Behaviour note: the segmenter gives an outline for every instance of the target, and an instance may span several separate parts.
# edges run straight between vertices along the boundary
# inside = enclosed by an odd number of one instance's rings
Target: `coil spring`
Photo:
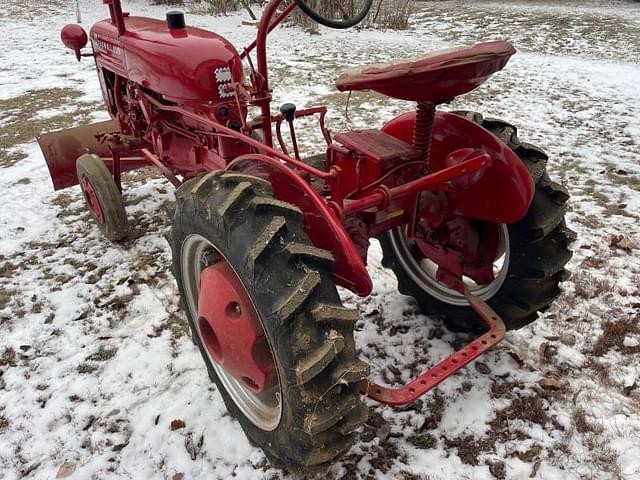
[[[413,144],[415,148],[423,153],[423,158],[425,162],[429,162],[431,146],[432,133],[435,115],[435,106],[431,103],[417,103],[416,118],[413,135]]]

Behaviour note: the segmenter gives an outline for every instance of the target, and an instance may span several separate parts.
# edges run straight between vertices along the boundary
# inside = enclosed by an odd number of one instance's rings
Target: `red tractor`
[[[171,11],[164,21],[124,14],[120,0],[105,0],[111,17],[95,24],[88,35],[77,25],[65,25],[61,39],[79,58],[93,56],[110,121],[43,135],[39,139],[56,190],[80,184],[93,217],[108,239],[119,240],[127,234],[127,219],[122,198],[121,173],[154,164],[176,188],[177,204],[170,237],[176,280],[196,345],[231,414],[237,418],[252,443],[261,447],[274,464],[297,470],[332,461],[352,446],[357,428],[367,420],[367,408],[361,396],[395,407],[412,402],[502,340],[507,330],[526,326],[558,296],[572,236],[564,221],[567,192],[545,174],[547,157],[541,149],[519,141],[514,126],[470,112],[436,112],[436,106],[474,89],[506,65],[515,50],[508,42],[496,41],[348,71],[335,82],[339,91],[372,90],[394,98],[416,102],[416,109],[389,120],[381,129],[353,130],[332,135],[325,125],[326,106],[302,109],[285,103],[277,114],[272,113],[266,51],[267,35],[297,7],[322,24],[334,28],[352,27],[366,16],[372,0],[365,0],[359,12],[350,12],[337,0],[338,19],[321,15],[302,0],[271,0],[264,9],[254,41],[240,52],[218,34],[186,26],[183,14]],[[396,273],[400,292],[414,297],[423,313],[441,315],[453,330],[477,332],[479,337],[402,387],[381,386],[369,379],[369,365],[359,359],[353,333],[359,312],[342,305],[337,285],[365,297],[373,291],[366,265],[370,237],[380,239],[385,265]],[[305,158],[297,148],[295,119],[315,115],[327,147],[323,153]],[[290,142],[283,141],[282,123],[287,124]],[[93,53],[81,53],[90,37]]]

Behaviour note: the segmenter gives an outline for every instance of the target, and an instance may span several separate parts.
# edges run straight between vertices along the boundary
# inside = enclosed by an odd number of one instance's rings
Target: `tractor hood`
[[[205,30],[190,27],[170,29],[165,21],[140,17],[132,17],[126,16],[125,21],[126,32],[119,36],[116,26],[108,19],[96,23],[91,30],[90,37],[97,62],[119,74],[148,89],[161,94],[168,99],[186,102],[202,102],[215,101],[231,97],[232,93],[226,90],[231,81],[241,81],[243,69],[239,55],[233,45],[219,35]]]

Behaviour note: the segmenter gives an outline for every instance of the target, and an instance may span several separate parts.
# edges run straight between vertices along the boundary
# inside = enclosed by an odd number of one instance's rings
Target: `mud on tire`
[[[305,233],[302,214],[295,206],[277,200],[273,196],[270,184],[258,178],[230,172],[213,172],[188,181],[177,191],[177,204],[171,238],[175,273],[183,302],[186,306],[181,261],[183,240],[192,234],[201,235],[214,245],[233,267],[255,305],[272,350],[279,378],[281,395],[281,415],[279,424],[271,431],[263,430],[242,413],[216,374],[195,327],[195,313],[185,308],[196,345],[200,348],[211,378],[216,384],[230,413],[238,420],[252,444],[261,447],[274,465],[294,471],[299,471],[331,461],[349,449],[355,440],[355,431],[367,419],[367,408],[360,399],[359,384],[368,374],[369,366],[357,358],[352,329],[358,318],[357,312],[342,305],[332,278],[333,258],[329,252],[314,247]]]
[[[565,221],[566,203],[569,197],[567,190],[550,179],[546,172],[547,155],[538,147],[519,141],[515,127],[503,121],[486,118],[475,112],[459,111],[453,112],[481,125],[499,138],[513,150],[527,167],[535,182],[535,194],[528,212],[520,222],[508,226],[510,249],[510,259],[506,278],[498,290],[487,302],[503,319],[508,329],[518,329],[536,320],[539,312],[545,310],[560,293],[559,284],[568,275],[564,267],[573,255],[568,246],[575,238],[575,233],[566,227]],[[383,265],[393,270],[397,277],[399,291],[416,299],[420,308],[424,313],[442,315],[447,326],[454,331],[476,331],[483,328],[481,321],[470,307],[450,305],[427,294],[407,273],[398,259],[388,233],[380,239],[383,252]]]
[[[92,216],[105,237],[114,242],[121,240],[128,234],[128,220],[122,196],[115,182],[111,173],[100,158],[92,154],[85,154],[76,159],[76,173]],[[83,179],[89,182],[99,205],[103,217],[99,219],[89,204],[89,200],[83,186]]]

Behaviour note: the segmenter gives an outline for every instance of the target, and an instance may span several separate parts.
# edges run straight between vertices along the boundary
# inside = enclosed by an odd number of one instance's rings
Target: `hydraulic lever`
[[[292,103],[286,103],[280,106],[280,111],[284,116],[289,126],[290,134],[292,142],[293,147],[294,155],[297,160],[301,160],[300,159],[297,142],[295,133],[295,129],[293,125],[293,121],[295,117],[296,105]]]

